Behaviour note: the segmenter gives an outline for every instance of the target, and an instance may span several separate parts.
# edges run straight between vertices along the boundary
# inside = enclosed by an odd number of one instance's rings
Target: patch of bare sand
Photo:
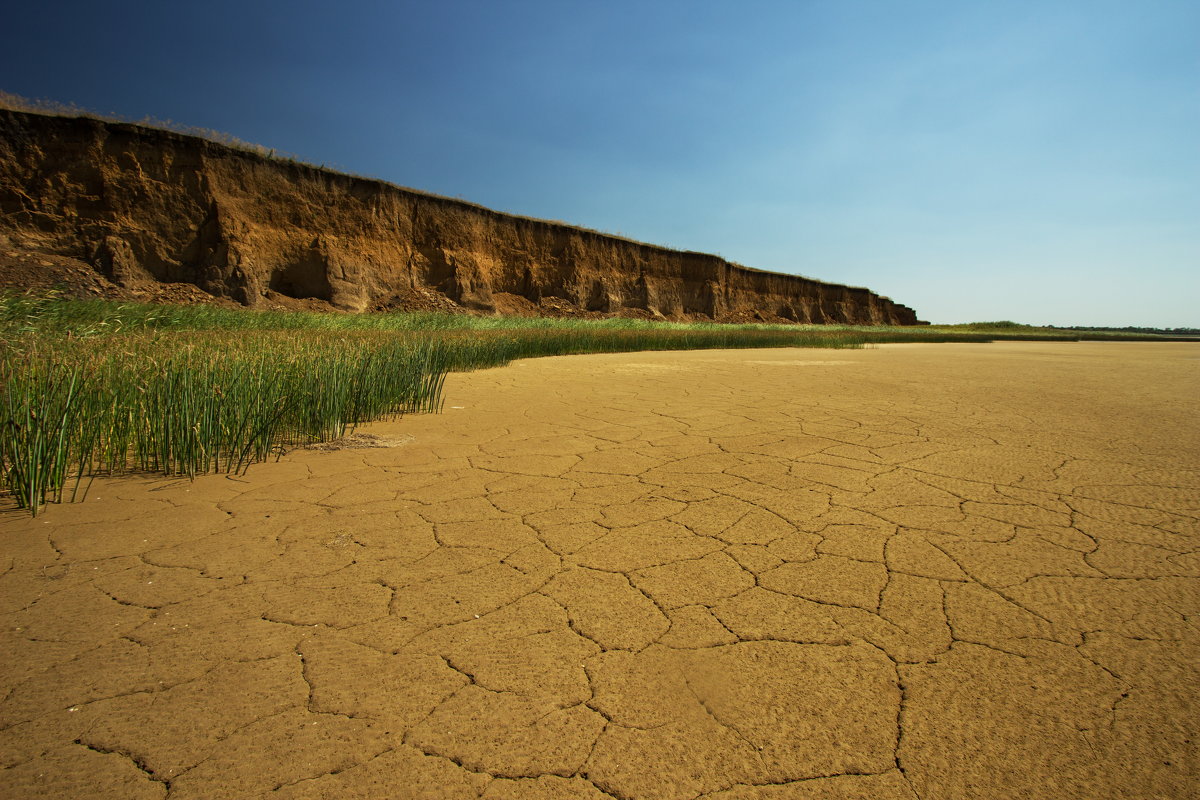
[[[941,345],[856,351],[649,353],[544,359],[448,379],[449,412],[382,425],[330,452],[299,451],[237,479],[98,481],[87,503],[1,520],[0,776],[6,797],[177,798],[789,798],[1191,797],[1197,788],[1200,579],[1200,380],[1194,344]]]

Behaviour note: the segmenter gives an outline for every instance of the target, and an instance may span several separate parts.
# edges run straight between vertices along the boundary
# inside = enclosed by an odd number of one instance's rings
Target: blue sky
[[[944,2],[853,0],[690,2],[444,0],[440,2],[54,2],[11,4],[0,32],[0,89],[136,118],[150,116],[217,130],[328,165],[521,214],[557,219],[668,246],[716,253],[746,265],[869,287],[937,322],[1007,319],[1042,324],[1200,326],[1200,1]]]

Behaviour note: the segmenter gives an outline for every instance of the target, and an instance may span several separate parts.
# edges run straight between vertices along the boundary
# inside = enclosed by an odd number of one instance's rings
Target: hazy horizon
[[[1200,328],[1200,47],[1200,3],[1004,2],[980,6],[940,2],[750,2],[733,9],[717,3],[612,3],[599,7],[544,2],[346,3],[333,12],[317,2],[237,4],[219,0],[198,8],[135,2],[116,9],[72,2],[14,8],[0,40],[0,90],[134,119],[150,117],[218,131],[336,168],[526,216],[552,219],[680,249],[714,253],[747,266],[870,288],[939,323],[1008,319],[1031,324]]]

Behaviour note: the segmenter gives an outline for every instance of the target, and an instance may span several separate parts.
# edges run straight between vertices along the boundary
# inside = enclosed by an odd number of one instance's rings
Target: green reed
[[[436,344],[391,336],[341,337],[264,333],[248,337],[177,334],[78,338],[27,337],[8,341],[0,357],[0,487],[10,492],[16,504],[36,514],[43,502],[76,499],[83,480],[97,474],[117,474],[134,470],[192,477],[204,472],[239,472],[288,446],[337,438],[359,423],[405,413],[439,409],[444,371],[437,364]]]
[[[0,297],[0,491],[35,515],[44,503],[79,499],[92,476],[139,471],[190,477],[209,472],[237,473],[290,447],[337,438],[362,422],[441,409],[445,376],[450,372],[499,366],[515,359],[567,354],[720,348],[807,347],[843,348],[883,342],[990,341],[1000,338],[1074,339],[1057,331],[976,331],[965,329],[667,323],[628,319],[599,320],[478,317],[423,313],[351,314],[266,312],[199,306],[168,306],[8,295]]]

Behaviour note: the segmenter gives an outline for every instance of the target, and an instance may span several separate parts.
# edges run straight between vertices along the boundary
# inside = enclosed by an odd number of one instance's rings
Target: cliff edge
[[[743,267],[716,256],[649,245],[572,226],[497,212],[477,205],[234,148],[204,139],[158,129],[85,117],[61,117],[0,109],[0,246],[85,262],[114,284],[133,290],[166,283],[194,285],[208,294],[254,307],[277,298],[294,298],[349,311],[405,306],[414,297],[480,312],[586,313],[715,320],[907,325],[919,323],[913,310],[867,290]]]

